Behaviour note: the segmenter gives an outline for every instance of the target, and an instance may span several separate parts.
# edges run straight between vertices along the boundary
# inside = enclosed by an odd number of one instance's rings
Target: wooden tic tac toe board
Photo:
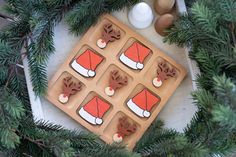
[[[47,99],[71,117],[90,131],[100,136],[101,139],[108,143],[119,142],[126,144],[129,149],[133,149],[136,143],[142,136],[164,106],[170,97],[179,85],[187,73],[184,68],[130,28],[108,14],[101,18],[97,24],[89,29],[80,40],[63,64],[58,70],[49,83]],[[106,43],[112,38],[114,41]]]

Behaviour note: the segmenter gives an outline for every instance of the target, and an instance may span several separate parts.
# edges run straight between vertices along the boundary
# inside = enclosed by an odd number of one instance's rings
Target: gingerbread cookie
[[[71,67],[77,72],[83,76],[86,77],[93,77],[97,74],[96,73],[95,71],[97,67],[103,60],[104,59],[100,56],[96,54],[96,53],[89,49],[87,49],[87,50],[80,55],[80,56],[73,60],[72,64],[71,62]]]
[[[79,110],[79,115],[85,120],[91,124],[96,125],[101,125],[103,123],[103,119],[102,119],[105,113],[109,110],[110,106],[110,105],[101,99],[99,97],[95,96],[86,104]]]
[[[109,82],[109,86],[105,88],[105,93],[109,96],[113,96],[115,94],[115,90],[122,88],[122,87],[127,85],[128,84],[128,80],[127,76],[123,77],[120,74],[119,76],[119,71],[117,70],[113,70],[112,72],[111,70]]]
[[[150,117],[151,113],[150,112],[155,105],[160,102],[160,98],[159,98],[155,96],[150,92],[146,89],[143,89],[143,90],[128,101],[127,104],[128,108],[132,111],[137,115],[140,117],[146,117],[146,118]]]
[[[71,77],[67,77],[63,79],[63,93],[59,95],[58,99],[62,104],[63,102],[63,104],[68,102],[70,96],[75,94],[77,92],[81,90],[82,89],[82,85],[81,82],[78,82],[76,83],[71,80],[73,78]]]
[[[117,143],[121,143],[123,141],[124,137],[128,136],[136,132],[137,128],[137,126],[134,122],[133,124],[128,121],[128,117],[124,116],[125,117],[119,118],[119,122],[117,128],[118,132],[113,135],[113,141]]]
[[[144,46],[138,42],[134,42],[125,52],[121,54],[119,58],[121,62],[128,66],[129,67],[136,70],[140,70],[143,69],[144,65],[144,61],[146,57],[150,54],[151,50]]]
[[[176,68],[171,68],[167,65],[165,61],[158,63],[157,75],[158,76],[154,78],[153,81],[152,80],[154,86],[156,87],[160,87],[163,83],[164,80],[166,80],[171,77],[176,77],[177,73],[175,69]]]
[[[114,42],[112,41],[119,40],[121,35],[121,34],[119,30],[117,31],[112,28],[112,24],[110,23],[108,23],[103,26],[102,36],[101,38],[97,40],[97,45],[98,47],[103,49],[104,48],[106,47],[109,42]]]

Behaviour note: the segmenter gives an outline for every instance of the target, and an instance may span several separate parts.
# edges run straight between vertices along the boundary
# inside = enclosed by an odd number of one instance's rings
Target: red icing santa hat
[[[94,77],[96,74],[95,69],[96,71],[97,66],[102,62],[103,58],[98,55],[91,50],[89,49],[88,49],[78,57],[71,63],[71,67],[76,71],[83,76],[88,77]]]
[[[97,125],[101,125],[103,122],[102,118],[107,111],[109,110],[110,106],[110,105],[102,100],[96,96],[91,100],[79,110],[79,114],[83,119],[92,124]]]
[[[120,59],[121,63],[122,62],[129,67],[136,70],[137,69],[143,69],[144,66],[143,63],[145,59],[145,58],[149,55],[150,51],[151,50],[137,42],[134,42],[125,52],[121,54]]]
[[[136,114],[141,117],[150,117],[150,112],[153,107],[159,102],[160,102],[160,100],[159,98],[155,96],[146,89],[143,89],[141,92],[136,95],[131,99],[127,102],[127,106]]]

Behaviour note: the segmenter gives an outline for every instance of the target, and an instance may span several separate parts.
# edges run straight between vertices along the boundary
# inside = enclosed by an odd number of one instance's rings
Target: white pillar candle
[[[134,7],[130,10],[128,15],[129,21],[135,28],[142,29],[149,27],[152,23],[154,17],[153,14],[151,7],[146,3],[145,2],[141,2],[137,4],[133,6]]]

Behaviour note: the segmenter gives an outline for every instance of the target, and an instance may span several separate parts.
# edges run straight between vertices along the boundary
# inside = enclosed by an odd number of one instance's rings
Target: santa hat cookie
[[[94,125],[101,125],[103,122],[102,118],[107,111],[109,110],[110,106],[110,105],[102,100],[96,96],[95,97],[82,107],[79,111],[79,115],[85,120],[90,123]]]
[[[68,102],[69,100],[69,98],[70,96],[75,94],[82,89],[82,84],[81,82],[77,82],[77,83],[73,81],[72,82],[72,77],[67,77],[63,79],[63,92],[59,95],[58,99],[62,104],[63,102],[63,104]]]
[[[134,42],[125,52],[120,55],[120,61],[129,67],[136,70],[138,69],[142,70],[144,66],[143,63],[145,59],[150,53],[150,49],[149,49],[138,42]]]
[[[121,35],[119,30],[117,31],[116,31],[112,28],[112,24],[110,23],[108,23],[104,25],[102,33],[102,37],[101,38],[97,40],[97,46],[102,49],[106,47],[109,42],[112,42],[116,40],[119,40]]]
[[[141,92],[136,95],[131,99],[127,102],[127,106],[137,115],[140,117],[146,117],[146,118],[150,117],[151,113],[150,112],[153,107],[159,102],[160,102],[160,98],[159,98],[155,96],[146,89],[143,89]]]
[[[157,73],[157,77],[154,78],[153,81],[152,80],[154,86],[157,87],[163,86],[162,85],[163,81],[166,80],[171,77],[176,77],[176,70],[174,68],[170,68],[166,63],[167,62],[162,61],[164,62],[160,62],[158,65]]]
[[[78,57],[71,63],[71,67],[77,72],[83,76],[86,77],[93,77],[97,74],[96,73],[95,71],[97,67],[103,60],[104,59],[100,56],[96,54],[96,53],[89,49],[88,49]]]
[[[110,72],[109,86],[105,88],[105,93],[109,96],[113,96],[115,94],[115,90],[122,88],[122,87],[127,85],[128,84],[128,80],[127,76],[123,77],[120,74],[119,76],[119,72],[118,70],[114,70]]]

